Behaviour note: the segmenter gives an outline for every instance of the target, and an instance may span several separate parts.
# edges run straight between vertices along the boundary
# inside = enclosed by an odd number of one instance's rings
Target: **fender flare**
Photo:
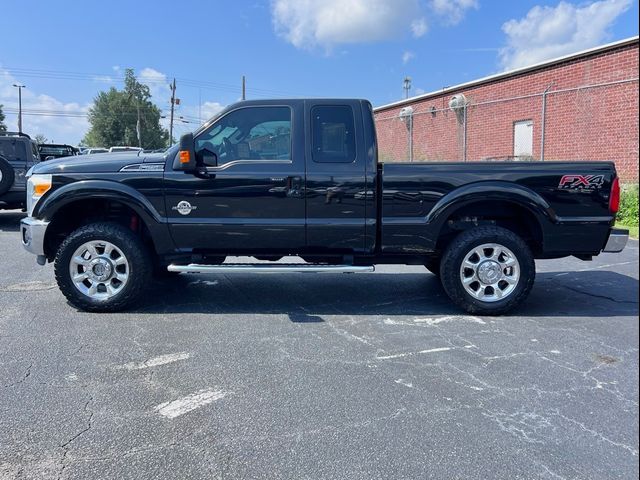
[[[34,217],[51,220],[60,209],[71,203],[82,200],[94,200],[99,199],[119,201],[134,210],[150,228],[153,223],[164,224],[167,219],[161,216],[145,196],[133,188],[119,182],[104,180],[81,180],[63,186],[46,195],[36,204],[33,214]]]
[[[433,226],[438,235],[447,219],[456,211],[472,204],[487,201],[495,201],[515,204],[532,213],[543,232],[545,225],[558,223],[558,217],[547,201],[540,195],[528,187],[505,181],[484,181],[465,185],[446,194],[437,202],[427,216],[427,223]]]

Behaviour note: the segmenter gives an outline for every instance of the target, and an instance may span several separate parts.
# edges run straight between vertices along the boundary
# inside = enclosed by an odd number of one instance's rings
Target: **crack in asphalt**
[[[66,459],[67,456],[70,450],[70,444],[92,428],[92,420],[94,412],[88,408],[93,399],[93,396],[90,396],[85,405],[83,409],[83,413],[89,413],[86,427],[81,430],[65,442],[58,447],[63,449],[63,452],[61,460],[61,467],[59,471],[57,479],[61,480],[65,470],[69,464]]]
[[[12,387],[19,384],[23,383],[30,375],[31,373],[31,369],[34,363],[30,363],[27,368],[25,372],[20,379],[12,383],[3,385],[5,388]]]
[[[608,300],[616,303],[627,304],[638,305],[638,302],[634,301],[620,300],[607,296],[585,291],[572,287],[565,285],[560,285],[561,287],[572,291],[578,293],[597,298]]]

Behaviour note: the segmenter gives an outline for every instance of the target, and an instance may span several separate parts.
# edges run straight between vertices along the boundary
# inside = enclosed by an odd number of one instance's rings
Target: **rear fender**
[[[558,219],[554,211],[546,200],[536,192],[524,186],[508,182],[495,181],[479,182],[463,186],[448,193],[437,202],[427,216],[427,223],[433,226],[434,231],[440,232],[445,223],[455,211],[475,203],[490,201],[504,202],[517,205],[524,208],[532,213],[542,228],[546,225],[557,223]]]

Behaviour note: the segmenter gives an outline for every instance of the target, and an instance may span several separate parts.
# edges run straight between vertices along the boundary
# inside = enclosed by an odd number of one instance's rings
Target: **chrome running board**
[[[232,273],[359,273],[374,272],[375,266],[330,265],[314,264],[275,264],[235,264],[203,265],[199,264],[179,265],[172,264],[167,267],[168,272],[193,273],[217,273],[221,274]]]

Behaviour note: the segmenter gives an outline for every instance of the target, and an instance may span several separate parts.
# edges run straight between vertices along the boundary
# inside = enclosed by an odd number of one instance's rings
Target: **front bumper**
[[[605,246],[602,252],[613,253],[617,253],[622,251],[625,247],[628,241],[629,234],[629,230],[613,228],[610,231],[609,237]]]
[[[44,250],[44,243],[46,231],[49,224],[49,222],[30,217],[27,217],[23,219],[22,218],[20,227],[22,243],[26,250],[38,256],[38,263],[43,265],[46,260]]]

